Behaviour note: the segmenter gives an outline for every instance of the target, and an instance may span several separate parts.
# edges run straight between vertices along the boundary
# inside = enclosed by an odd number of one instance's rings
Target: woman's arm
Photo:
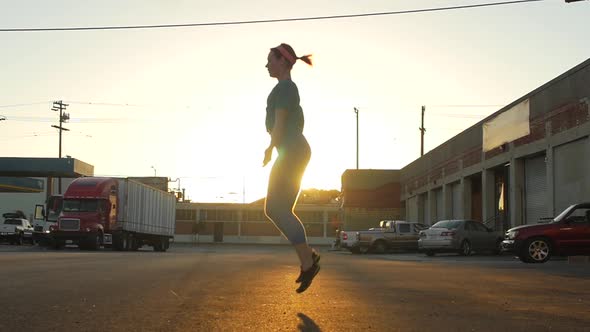
[[[275,110],[275,119],[273,127],[271,131],[271,141],[269,145],[265,151],[265,155],[263,165],[264,167],[272,158],[272,154],[273,148],[277,147],[280,145],[283,138],[287,120],[288,114],[288,110],[280,108]]]

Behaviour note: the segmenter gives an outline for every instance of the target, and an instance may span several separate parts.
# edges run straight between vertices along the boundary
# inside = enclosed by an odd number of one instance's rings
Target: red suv
[[[590,203],[583,203],[570,206],[550,222],[531,225],[524,225],[509,229],[505,235],[505,239],[502,243],[502,250],[508,252],[514,252],[524,263],[543,263],[550,259],[551,255],[571,256],[576,255],[586,255],[590,254]]]

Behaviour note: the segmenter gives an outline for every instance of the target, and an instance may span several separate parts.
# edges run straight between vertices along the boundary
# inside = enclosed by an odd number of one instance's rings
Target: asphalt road
[[[346,252],[332,252],[322,247],[321,271],[308,291],[302,294],[295,293],[298,265],[294,251],[284,246],[266,246],[202,245],[198,247],[176,246],[166,253],[148,251],[130,252],[86,252],[71,248],[60,251],[49,251],[27,246],[19,247],[0,245],[0,331],[281,331],[590,331],[590,263],[571,264],[564,260],[556,260],[540,265],[524,264],[510,257],[479,256],[463,257],[451,255],[428,257],[419,254],[353,255]]]

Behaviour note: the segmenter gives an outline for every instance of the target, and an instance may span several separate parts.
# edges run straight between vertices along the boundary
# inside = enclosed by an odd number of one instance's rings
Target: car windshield
[[[63,212],[96,212],[98,207],[98,200],[94,199],[67,199],[63,201]]]
[[[574,209],[575,205],[572,205],[567,208],[561,213],[556,217],[554,218],[552,222],[558,222],[560,221],[570,214],[570,212]]]
[[[459,227],[461,225],[462,221],[456,220],[447,220],[443,221],[440,221],[434,224],[431,228],[438,228],[455,229]]]
[[[18,225],[18,226],[22,225],[22,221],[18,219],[8,219],[6,220],[5,220],[4,224],[7,225]]]

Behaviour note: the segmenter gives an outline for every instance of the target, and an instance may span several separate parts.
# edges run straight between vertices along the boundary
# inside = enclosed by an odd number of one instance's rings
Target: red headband
[[[295,64],[295,63],[297,59],[292,55],[281,45],[277,47],[277,49],[285,59],[291,63],[291,65]]]

